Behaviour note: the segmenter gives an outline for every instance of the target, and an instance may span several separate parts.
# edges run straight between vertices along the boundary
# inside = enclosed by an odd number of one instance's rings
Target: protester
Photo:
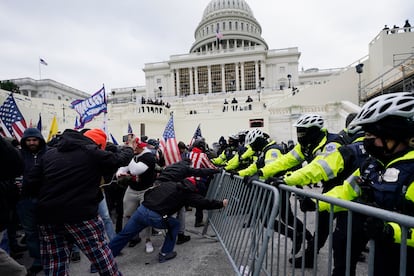
[[[10,210],[16,205],[16,188],[14,182],[14,178],[20,175],[23,171],[24,163],[18,150],[8,142],[0,136],[0,166],[1,170],[0,179],[0,240],[1,240],[3,231],[10,222]],[[0,249],[0,275],[8,275],[23,276],[27,275],[26,268],[18,263],[12,258],[2,249]]]
[[[47,151],[30,173],[27,185],[29,195],[38,198],[37,215],[40,232],[42,264],[46,275],[68,275],[69,252],[66,241],[74,242],[98,270],[101,275],[121,275],[104,236],[104,227],[103,222],[98,215],[98,204],[103,198],[102,193],[99,187],[103,175],[115,171],[118,167],[127,165],[133,157],[133,150],[125,146],[115,153],[104,151],[106,144],[106,135],[101,129],[92,129],[83,134],[76,131],[67,129],[63,133],[56,147]]]
[[[167,229],[168,231],[161,249],[158,256],[160,264],[177,256],[177,252],[173,251],[180,226],[179,221],[171,215],[179,211],[183,206],[188,205],[205,209],[218,209],[227,206],[229,200],[208,200],[198,193],[196,183],[194,178],[182,178],[187,173],[181,174],[180,170],[186,170],[185,166],[189,165],[189,161],[186,165],[180,163],[172,164],[171,173],[161,174],[160,178],[155,181],[154,186],[145,192],[144,199],[142,203],[134,213],[122,231],[111,241],[109,245],[114,255],[117,256],[131,238],[148,226],[151,226],[160,229]],[[217,172],[216,170],[211,170],[211,174]]]
[[[172,181],[176,182],[190,176],[207,177],[219,172],[218,170],[207,168],[196,169],[191,166],[191,160],[188,158],[184,158],[183,160],[166,167],[157,179],[157,182],[160,183]],[[185,231],[186,223],[185,214],[186,208],[182,207],[178,213],[176,218],[180,221],[180,226],[177,239],[177,244],[182,244],[189,241],[192,237],[185,235]]]
[[[211,162],[206,153],[207,149],[207,145],[204,138],[197,138],[193,143],[191,151],[189,157],[192,163],[192,167],[197,168],[208,168],[217,169],[215,165]],[[199,192],[202,195],[206,195],[210,181],[210,177],[197,177],[196,179]],[[203,210],[199,208],[196,208],[195,217],[195,222],[194,226],[199,227],[204,226],[203,217]]]
[[[30,257],[33,257],[33,262],[28,271],[28,274],[35,275],[44,269],[42,267],[40,249],[40,245],[38,229],[38,225],[35,214],[35,210],[37,205],[37,198],[28,194],[27,191],[27,184],[30,179],[29,175],[32,169],[39,161],[48,149],[45,140],[40,131],[36,128],[27,128],[24,132],[20,142],[22,155],[24,162],[24,168],[22,184],[22,194],[17,206],[18,215],[26,236],[26,241]]]

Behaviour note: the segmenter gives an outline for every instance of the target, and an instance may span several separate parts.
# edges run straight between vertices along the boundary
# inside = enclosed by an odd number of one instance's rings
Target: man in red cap
[[[104,227],[102,219],[98,215],[98,204],[103,198],[99,186],[103,175],[129,163],[133,156],[133,150],[129,147],[120,148],[116,153],[103,150],[106,144],[106,135],[101,129],[91,129],[84,134],[67,128],[63,133],[56,147],[47,151],[30,173],[27,185],[29,194],[38,198],[37,217],[39,223],[42,263],[46,275],[68,275],[69,253],[67,242],[75,243],[83,252],[97,269],[101,275],[121,275],[104,236]]]

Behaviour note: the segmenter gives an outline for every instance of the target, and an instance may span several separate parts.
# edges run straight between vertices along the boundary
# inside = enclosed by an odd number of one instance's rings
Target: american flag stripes
[[[161,139],[161,148],[164,154],[165,161],[167,166],[171,164],[175,163],[181,160],[181,157],[177,142],[176,143],[176,138],[174,128],[173,116],[171,114],[171,116],[166,126],[165,130],[163,134],[163,139]]]
[[[23,135],[24,131],[27,127],[25,120],[22,114],[17,106],[12,93],[6,99],[2,106],[0,108],[0,120],[2,128],[4,132],[7,137],[15,137],[19,142]]]

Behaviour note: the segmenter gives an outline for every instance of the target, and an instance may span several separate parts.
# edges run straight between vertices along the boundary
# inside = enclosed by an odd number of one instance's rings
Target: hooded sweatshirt
[[[77,131],[69,130],[65,130],[61,137],[56,148],[48,150],[31,172],[29,176],[28,183],[30,195],[38,197],[37,215],[39,223],[75,223],[93,218],[97,215],[98,205],[103,197],[99,187],[102,177],[106,172],[116,170],[118,167],[127,165],[133,156],[133,149],[125,147],[115,153],[99,149],[93,141]]]

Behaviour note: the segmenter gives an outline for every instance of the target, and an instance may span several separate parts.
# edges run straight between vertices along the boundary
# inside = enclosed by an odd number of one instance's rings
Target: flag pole
[[[40,57],[40,55],[38,59],[39,73],[39,80],[41,80],[41,68]]]
[[[109,141],[109,137],[108,133],[109,135],[107,120],[107,114],[108,110],[105,111],[107,112],[104,112],[103,122],[105,133],[107,137],[107,141]],[[104,93],[104,97],[105,105],[106,103],[106,92],[104,84],[103,85]],[[106,109],[107,109],[107,105],[106,104]]]

